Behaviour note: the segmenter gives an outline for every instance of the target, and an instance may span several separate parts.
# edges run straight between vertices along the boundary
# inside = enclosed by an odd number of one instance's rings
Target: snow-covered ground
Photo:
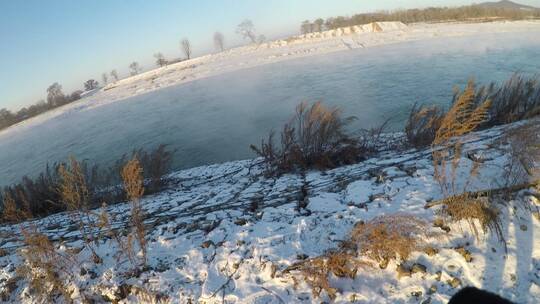
[[[369,220],[377,216],[400,213],[411,214],[433,222],[438,208],[424,209],[425,204],[442,198],[440,187],[433,177],[433,167],[429,150],[386,151],[361,163],[323,172],[317,171],[274,178],[263,177],[260,160],[246,160],[196,168],[173,173],[171,187],[162,193],[144,198],[141,202],[147,214],[145,222],[148,228],[148,269],[137,278],[128,273],[129,264],[115,258],[116,244],[108,239],[97,245],[97,253],[104,260],[100,265],[81,260],[74,270],[78,289],[74,296],[80,293],[94,296],[97,302],[114,299],[124,303],[144,302],[141,295],[126,295],[125,291],[145,290],[149,294],[166,294],[172,303],[295,303],[332,302],[323,292],[320,299],[314,297],[309,286],[293,271],[287,274],[282,271],[302,259],[315,257],[337,247],[341,241],[346,240],[355,223]],[[513,199],[497,205],[501,212],[502,232],[507,243],[507,252],[496,236],[489,233],[477,240],[466,223],[451,223],[449,233],[434,227],[435,235],[425,240],[439,251],[433,255],[416,251],[405,264],[405,268],[417,263],[419,272],[398,276],[395,260],[385,269],[373,268],[359,269],[355,279],[331,277],[330,282],[338,291],[335,303],[445,303],[460,287],[470,285],[493,291],[519,303],[536,303],[540,297],[540,218],[538,212],[540,191],[532,188],[520,191]],[[456,188],[461,189],[467,178],[473,159],[482,162],[479,173],[469,186],[469,190],[490,189],[503,186],[503,173],[509,161],[508,147],[501,137],[516,124],[475,133],[465,137]],[[0,230],[4,255],[0,259],[0,293],[6,302],[33,302],[23,281],[14,282],[15,270],[20,262],[15,252],[19,245],[18,226],[2,226]],[[62,250],[81,248],[77,225],[67,214],[57,214],[36,222],[41,231],[56,241]],[[129,214],[129,204],[120,204],[108,207],[115,228],[124,225]],[[298,209],[299,201],[307,202],[307,207]],[[540,125],[538,120],[533,122],[538,133]]]
[[[531,31],[540,31],[540,21],[502,21],[483,23],[420,23],[407,26],[399,22],[381,22],[374,24],[344,28],[318,33],[313,33],[265,43],[258,45],[249,45],[230,49],[220,53],[210,54],[182,62],[159,68],[111,83],[97,92],[76,102],[27,120],[0,133],[15,132],[19,129],[34,126],[42,122],[66,113],[94,108],[134,96],[158,90],[162,88],[233,71],[286,60],[360,48],[366,48],[396,43],[437,38],[468,36],[481,34],[522,32]]]

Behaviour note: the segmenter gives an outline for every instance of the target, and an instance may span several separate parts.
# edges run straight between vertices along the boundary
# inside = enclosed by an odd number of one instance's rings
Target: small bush
[[[350,137],[346,131],[346,127],[355,117],[343,117],[341,111],[337,108],[327,108],[319,102],[309,105],[304,102],[297,106],[295,114],[282,129],[280,147],[276,147],[274,141],[274,132],[270,133],[267,141],[263,140],[259,148],[251,144],[251,148],[258,155],[264,158],[268,174],[277,175],[301,169],[317,168],[321,169],[332,168],[340,165],[353,163],[364,158],[367,153],[366,148],[357,140]]]
[[[355,255],[344,251],[331,251],[323,255],[302,261],[291,266],[284,270],[283,273],[288,273],[292,271],[299,271],[306,283],[311,287],[314,297],[320,297],[321,292],[325,291],[330,298],[334,299],[336,296],[337,289],[333,288],[329,281],[329,276],[332,274],[337,277],[354,279],[359,268],[368,267],[372,266],[367,262],[359,260]]]
[[[439,107],[435,106],[426,106],[414,104],[410,112],[405,128],[405,133],[409,144],[418,148],[430,145],[434,140],[438,129],[440,128],[444,114],[443,110]]]
[[[483,196],[475,195],[472,193],[466,192],[462,194],[449,197],[441,201],[442,207],[438,213],[454,222],[458,222],[463,220],[467,222],[477,239],[479,239],[481,230],[484,233],[490,232],[495,233],[499,240],[504,243],[504,237],[502,231],[501,222],[499,216],[499,211],[491,204],[488,196]]]
[[[381,267],[385,267],[389,260],[398,259],[405,261],[413,251],[418,251],[422,249],[423,243],[422,237],[427,236],[427,224],[424,220],[410,215],[402,214],[395,214],[393,215],[385,215],[376,217],[365,223],[361,222],[356,225],[351,233],[351,243],[357,247],[359,253],[368,257],[380,263]]]

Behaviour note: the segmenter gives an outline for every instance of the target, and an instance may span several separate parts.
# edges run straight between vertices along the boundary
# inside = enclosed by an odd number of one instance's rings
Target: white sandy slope
[[[74,269],[76,283],[71,285],[76,303],[80,293],[91,295],[100,304],[104,296],[126,303],[145,303],[133,295],[123,299],[118,286],[135,286],[156,294],[167,294],[172,303],[327,303],[331,302],[325,293],[316,299],[297,273],[283,274],[283,270],[303,257],[315,257],[338,246],[345,239],[355,223],[386,214],[407,213],[432,221],[436,216],[437,208],[424,209],[425,203],[442,198],[441,190],[433,177],[433,168],[429,150],[398,152],[387,151],[362,163],[323,172],[315,171],[302,175],[286,175],[276,179],[263,177],[258,160],[240,161],[185,170],[172,174],[173,184],[169,190],[143,199],[142,204],[147,214],[149,269],[136,279],[128,274],[129,265],[124,259],[115,259],[116,245],[110,239],[100,243],[97,250],[104,263],[96,265],[84,259],[90,254],[84,249],[79,255],[79,263]],[[538,213],[540,192],[533,188],[518,192],[515,198],[497,205],[501,212],[502,230],[508,246],[507,254],[495,235],[488,233],[476,240],[466,222],[452,224],[449,234],[432,227],[439,235],[425,240],[440,251],[434,256],[415,251],[406,264],[420,263],[426,267],[426,272],[398,278],[395,261],[386,268],[360,269],[355,279],[331,277],[331,283],[338,291],[335,303],[445,303],[460,287],[470,285],[493,291],[519,303],[536,303],[540,297],[540,225]],[[504,169],[509,162],[508,146],[500,138],[510,126],[491,129],[466,136],[456,189],[462,189],[474,158],[483,161],[480,172],[470,185],[468,190],[487,189],[502,186]],[[29,296],[27,284],[20,280],[15,286],[8,284],[20,262],[14,250],[19,246],[17,226],[2,226],[0,232],[3,237],[0,247],[8,252],[0,260],[0,294],[5,291],[7,302],[32,303],[37,300]],[[81,246],[75,222],[65,214],[58,214],[36,222],[42,231],[58,242],[61,250]],[[129,213],[129,205],[121,204],[109,207],[109,212],[115,219],[115,227],[123,225]],[[298,210],[296,206],[302,195],[302,188],[307,192],[307,209]],[[472,261],[468,262],[454,248],[462,246],[472,254]],[[454,288],[446,281],[457,277],[462,284]],[[298,284],[293,283],[296,274]],[[540,123],[535,121],[538,130]]]
[[[195,80],[252,67],[292,59],[362,48],[367,48],[376,46],[435,38],[468,36],[481,34],[523,32],[540,30],[540,21],[499,21],[484,23],[438,23],[432,24],[420,23],[407,26],[399,22],[386,22],[343,28],[335,30],[292,37],[285,40],[272,41],[258,45],[249,45],[230,49],[220,53],[211,54],[156,69],[117,81],[81,100],[25,121],[4,131],[0,131],[0,136],[18,131],[41,123],[59,115],[66,115],[73,111],[83,111],[142,94],[157,91],[162,88],[180,84]]]

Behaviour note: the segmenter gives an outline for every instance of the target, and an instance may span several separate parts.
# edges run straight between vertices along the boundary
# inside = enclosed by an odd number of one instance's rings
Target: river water
[[[106,165],[137,147],[152,148],[164,142],[176,151],[173,168],[178,169],[253,157],[248,144],[256,143],[272,129],[277,130],[286,121],[300,101],[322,101],[326,104],[340,106],[347,115],[354,115],[358,118],[350,128],[356,129],[376,126],[387,118],[391,119],[390,130],[400,130],[414,102],[448,105],[455,85],[462,87],[471,76],[481,83],[505,80],[515,72],[534,74],[540,72],[540,32],[486,34],[467,37],[445,38],[403,43],[341,52],[281,62],[233,72],[166,88],[86,111],[71,112],[18,132],[7,132],[0,137],[0,186],[13,183],[25,175],[32,175],[42,171],[47,163],[64,160],[70,155],[95,163]]]

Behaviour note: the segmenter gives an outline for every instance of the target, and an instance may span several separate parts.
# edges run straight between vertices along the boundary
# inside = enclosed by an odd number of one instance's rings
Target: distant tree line
[[[400,21],[404,23],[427,22],[452,21],[464,21],[494,17],[514,20],[532,18],[540,18],[540,10],[528,10],[505,8],[500,8],[486,7],[479,5],[468,5],[470,6],[452,7],[433,7],[422,9],[415,9],[391,11],[385,11],[374,13],[369,13],[357,14],[350,17],[339,16],[329,18],[325,20],[319,18],[313,21],[306,20],[301,23],[300,32],[303,34],[328,30],[380,21]]]
[[[62,85],[55,83],[47,88],[47,96],[46,100],[42,100],[30,106],[23,108],[16,112],[12,112],[4,108],[0,110],[0,129],[3,129],[27,119],[38,115],[44,112],[80,99],[83,92],[81,90],[77,90],[67,95],[62,92]]]

